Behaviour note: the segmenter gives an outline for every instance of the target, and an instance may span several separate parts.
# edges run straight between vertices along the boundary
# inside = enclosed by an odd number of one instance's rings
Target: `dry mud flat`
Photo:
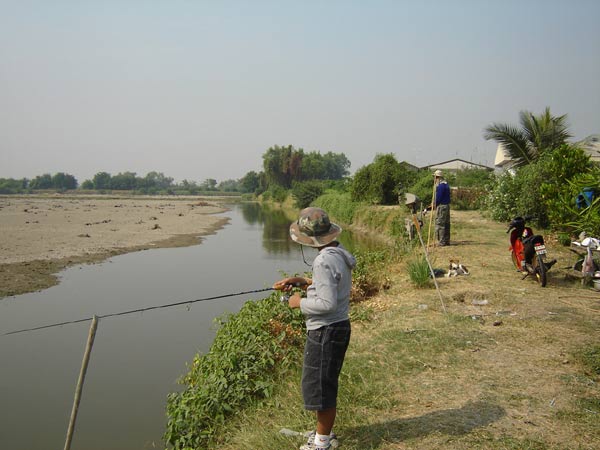
[[[39,290],[57,284],[56,273],[69,265],[101,261],[114,255],[151,248],[187,246],[199,243],[201,236],[213,233],[227,223],[228,219],[214,215],[227,210],[212,199],[201,199],[197,197],[137,197],[133,198],[97,197],[18,197],[9,196],[0,198],[0,297]]]

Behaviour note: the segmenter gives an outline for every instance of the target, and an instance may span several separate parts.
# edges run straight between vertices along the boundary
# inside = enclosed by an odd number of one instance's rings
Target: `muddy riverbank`
[[[69,265],[98,262],[115,255],[153,248],[186,246],[198,244],[202,237],[215,232],[227,223],[229,219],[215,215],[228,210],[218,200],[194,197],[73,197],[51,196],[42,197],[14,196],[0,197],[0,297],[15,295],[47,288],[57,283],[56,274]]]

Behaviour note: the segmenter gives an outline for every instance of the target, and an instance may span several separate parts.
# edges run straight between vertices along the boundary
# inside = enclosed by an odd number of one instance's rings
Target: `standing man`
[[[319,252],[313,263],[313,279],[298,277],[285,278],[275,283],[272,288],[289,292],[294,287],[300,287],[306,290],[305,297],[296,292],[289,299],[289,307],[300,308],[305,317],[307,331],[302,376],[302,392],[305,409],[316,411],[316,431],[311,433],[306,444],[300,447],[300,450],[328,450],[337,446],[337,440],[332,430],[336,416],[337,406],[338,380],[350,338],[349,304],[353,270],[357,260],[335,240],[342,230],[338,225],[331,223],[326,212],[319,208],[309,207],[301,211],[299,219],[290,225],[290,237],[296,242],[302,245],[317,248]]]
[[[435,229],[436,237],[440,246],[446,246],[450,244],[450,188],[446,180],[444,179],[442,171],[438,169],[434,173],[434,183],[436,187],[435,204],[434,206],[436,211]]]

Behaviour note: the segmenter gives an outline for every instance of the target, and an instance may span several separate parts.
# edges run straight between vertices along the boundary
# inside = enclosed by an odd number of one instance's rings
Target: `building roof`
[[[588,154],[589,154],[592,160],[596,162],[600,162],[600,134],[593,134],[578,142],[576,144],[581,148]]]
[[[436,170],[438,169],[443,170],[448,170],[453,171],[465,169],[470,169],[474,168],[479,169],[485,169],[491,171],[494,169],[487,166],[471,162],[457,158],[450,160],[441,162],[423,167],[423,169]]]

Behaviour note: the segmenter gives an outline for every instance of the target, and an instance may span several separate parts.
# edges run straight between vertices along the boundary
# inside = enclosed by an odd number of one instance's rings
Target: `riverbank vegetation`
[[[453,246],[435,248],[430,255],[435,268],[445,267],[449,259],[460,260],[471,271],[469,276],[438,279],[446,313],[434,288],[412,286],[408,265],[411,258],[379,259],[387,279],[387,286],[368,299],[354,304],[353,336],[342,374],[336,430],[344,449],[436,449],[441,448],[522,449],[596,448],[600,442],[600,403],[597,317],[600,307],[594,294],[567,281],[559,268],[553,269],[547,289],[541,289],[534,280],[523,279],[511,269],[503,225],[481,216],[477,211],[454,211],[453,216]],[[280,305],[275,295],[247,313],[254,318],[225,328],[226,321],[222,321],[223,336],[209,354],[195,358],[180,401],[172,397],[169,402],[170,422],[167,436],[176,448],[264,449],[298,448],[304,438],[278,433],[283,427],[303,433],[313,427],[314,417],[303,409],[299,390],[303,325],[300,317]],[[206,430],[193,421],[205,410],[205,398],[194,395],[218,388],[206,386],[215,382],[224,391],[224,406],[216,419],[206,417]],[[550,241],[547,250],[564,262],[569,259],[568,251]],[[252,396],[228,410],[231,393],[252,392]],[[252,362],[269,370],[243,377]],[[215,370],[214,362],[199,362],[204,356],[228,367]],[[269,339],[284,343],[275,349]],[[208,404],[221,404],[214,396]],[[224,373],[232,373],[233,379],[225,379]],[[226,357],[218,358],[223,347]]]
[[[288,377],[295,377],[301,368],[302,350],[304,343],[305,327],[303,315],[298,309],[290,309],[286,303],[280,301],[280,293],[274,293],[267,298],[246,303],[237,314],[230,314],[217,319],[218,331],[209,353],[195,355],[188,372],[180,381],[184,386],[184,390],[169,395],[167,403],[168,420],[165,441],[176,449],[193,449],[212,448],[222,441],[229,429],[229,421],[241,414],[271,402]],[[385,250],[356,252],[357,265],[353,273],[353,283],[351,305],[351,319],[356,322],[369,320],[373,313],[372,308],[361,303],[383,289],[389,288],[389,280],[385,272],[386,266],[392,256]]]

